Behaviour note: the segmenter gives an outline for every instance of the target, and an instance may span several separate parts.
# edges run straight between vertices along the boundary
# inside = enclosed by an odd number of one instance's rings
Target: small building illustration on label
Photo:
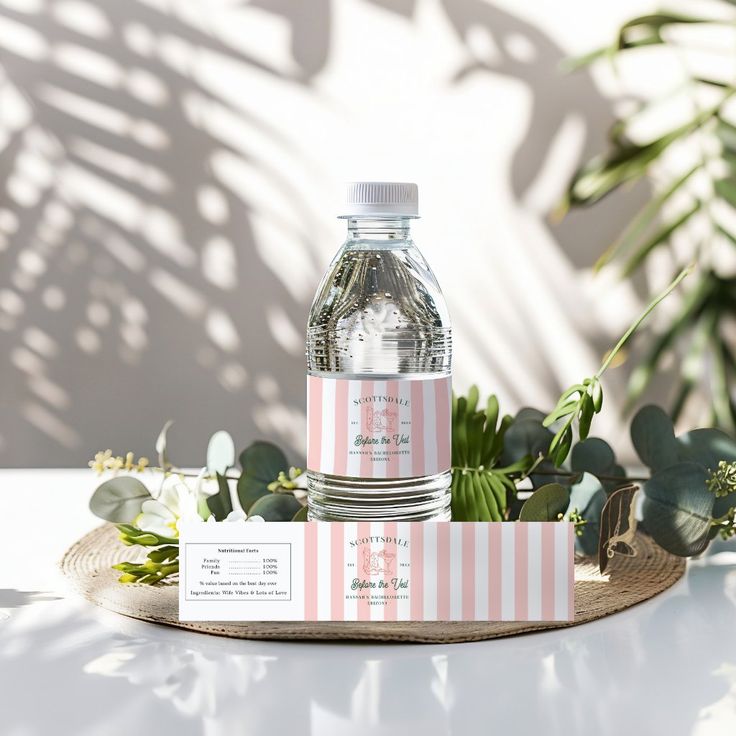
[[[362,550],[363,560],[362,568],[365,575],[382,575],[386,574],[390,575],[394,574],[394,570],[393,566],[396,555],[384,548],[379,551],[372,552],[369,545],[364,545]]]

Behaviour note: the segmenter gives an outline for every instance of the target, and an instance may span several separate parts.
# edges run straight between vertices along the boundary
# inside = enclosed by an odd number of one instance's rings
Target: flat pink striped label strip
[[[382,380],[361,380],[307,376],[307,468],[314,471],[339,476],[370,478],[403,478],[433,475],[450,469],[450,444],[451,377],[420,379]]]
[[[563,522],[470,523],[450,522],[428,523],[390,522],[326,523],[304,523],[304,620],[352,620],[367,621],[438,620],[563,621],[573,620],[574,545],[573,526]]]

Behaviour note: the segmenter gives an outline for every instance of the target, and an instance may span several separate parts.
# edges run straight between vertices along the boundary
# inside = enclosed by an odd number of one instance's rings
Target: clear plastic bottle
[[[346,215],[348,235],[320,284],[310,312],[307,337],[308,379],[308,459],[309,518],[315,520],[450,520],[451,327],[446,305],[435,277],[410,236],[410,221],[417,216],[418,188],[410,183],[359,182],[348,185]]]

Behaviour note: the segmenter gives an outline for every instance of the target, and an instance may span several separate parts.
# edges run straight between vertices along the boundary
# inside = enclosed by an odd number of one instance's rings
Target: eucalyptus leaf
[[[207,468],[210,474],[218,473],[224,475],[228,469],[234,465],[235,459],[235,447],[233,439],[229,433],[223,429],[214,433],[209,440],[207,451]]]
[[[217,472],[216,474],[219,492],[207,498],[207,505],[209,509],[214,516],[216,521],[224,521],[233,508],[229,485],[227,480],[221,473]]]
[[[660,407],[653,405],[647,405],[638,411],[632,421],[630,432],[633,445],[639,457],[653,472],[674,464],[679,461],[678,446],[674,432],[674,427],[670,418]]]
[[[514,418],[514,421],[519,422],[529,420],[541,424],[545,418],[545,413],[538,409],[531,407],[522,407],[517,413]]]
[[[572,486],[569,495],[569,501],[564,518],[569,519],[570,513],[576,509],[586,523],[582,526],[580,535],[576,535],[575,544],[578,552],[588,556],[598,554],[598,549],[601,513],[606,501],[607,496],[600,480],[590,473],[584,473],[580,481]]]
[[[713,428],[703,428],[693,430],[682,435],[677,438],[679,459],[700,463],[710,474],[717,469],[720,461],[731,463],[736,462],[736,442],[723,431]],[[736,494],[731,494],[715,498],[713,512],[714,517],[724,516],[732,506],[736,506]]]
[[[294,517],[302,508],[302,504],[291,494],[274,494],[270,493],[255,501],[252,505],[249,512],[249,516],[260,516],[266,521],[291,521]]]
[[[642,508],[642,516],[646,529],[660,546],[671,553],[680,556],[690,556],[698,554],[707,546],[711,526],[714,496],[705,485],[709,474],[701,464],[690,462],[681,462],[656,472],[644,485],[645,496]]]
[[[711,471],[715,470],[721,460],[731,463],[736,461],[736,442],[727,434],[719,429],[711,428],[703,428],[693,430],[677,437],[677,454],[682,461],[693,461],[703,465],[706,469]]]
[[[604,489],[609,493],[624,482],[626,477],[625,470],[616,461],[614,452],[608,443],[599,438],[591,437],[583,441],[579,442],[573,447],[571,455],[571,467],[573,471],[582,473],[586,472],[598,477]]]
[[[250,513],[251,505],[260,498],[269,494],[268,485],[278,478],[279,472],[288,473],[289,467],[287,459],[282,450],[272,443],[264,441],[258,441],[253,443],[241,453],[239,458],[243,471],[237,483],[237,493],[242,506],[246,513]]]
[[[519,515],[519,521],[557,521],[560,514],[564,513],[568,507],[570,499],[570,491],[559,484],[552,483],[543,486],[536,490],[524,504]]]
[[[111,522],[120,523],[131,523],[141,512],[141,507],[144,502],[153,498],[145,485],[139,480],[130,476],[119,476],[110,479],[101,484],[94,492],[89,503],[90,510],[98,517]]]
[[[500,461],[501,465],[509,465],[527,456],[533,459],[540,454],[545,455],[549,448],[553,435],[551,431],[542,426],[540,418],[523,414],[516,417],[505,432],[503,449]]]
[[[576,444],[572,451],[571,458],[571,467],[574,471],[590,473],[594,475],[605,474],[610,470],[615,463],[615,454],[609,444],[600,438],[591,437]]]
[[[295,514],[292,519],[293,522],[308,522],[308,508],[305,504]]]

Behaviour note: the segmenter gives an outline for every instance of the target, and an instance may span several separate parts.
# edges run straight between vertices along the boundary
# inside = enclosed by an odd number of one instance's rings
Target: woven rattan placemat
[[[176,584],[155,586],[123,584],[117,582],[118,573],[110,566],[124,560],[135,560],[136,550],[120,544],[115,526],[107,524],[94,530],[75,543],[65,554],[60,564],[63,572],[78,592],[91,602],[116,613],[142,620],[221,636],[251,639],[314,640],[359,640],[447,643],[482,640],[565,626],[578,625],[618,612],[650,598],[670,587],[683,576],[686,561],[664,551],[643,534],[637,534],[635,544],[638,554],[634,557],[615,557],[604,577],[600,575],[593,559],[581,559],[575,563],[575,623],[478,622],[178,622],[178,588]]]

